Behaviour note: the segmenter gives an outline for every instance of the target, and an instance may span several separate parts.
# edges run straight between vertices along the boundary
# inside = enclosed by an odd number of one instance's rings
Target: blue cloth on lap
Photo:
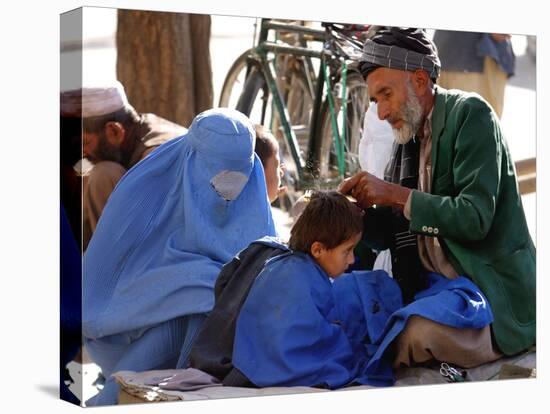
[[[366,272],[353,272],[343,275],[331,282],[327,275],[311,256],[294,252],[271,259],[257,278],[241,310],[237,323],[232,364],[257,386],[319,386],[333,389],[354,383],[382,386],[392,385],[395,381],[389,357],[385,355],[389,345],[404,328],[409,316],[417,315],[457,328],[481,328],[492,322],[492,315],[488,302],[475,285],[465,277],[449,280],[439,274],[429,273],[430,287],[416,296],[416,301],[403,308],[399,286],[384,271]]]
[[[384,385],[392,385],[396,379],[379,374],[386,371],[391,362],[383,357],[390,344],[403,330],[409,317],[415,315],[446,325],[457,328],[467,328],[480,329],[492,323],[493,315],[489,303],[478,287],[469,279],[463,276],[450,280],[439,274],[428,273],[429,287],[416,295],[413,302],[391,315],[384,330],[383,335],[377,346],[377,350],[369,361],[364,374],[372,380],[380,381]]]

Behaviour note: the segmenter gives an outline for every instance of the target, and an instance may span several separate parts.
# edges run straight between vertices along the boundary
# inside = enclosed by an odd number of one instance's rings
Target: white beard
[[[403,126],[400,128],[392,128],[395,141],[399,144],[405,144],[409,142],[418,130],[422,121],[422,108],[419,100],[415,93],[410,80],[408,78],[407,83],[407,93],[408,91],[407,101],[401,106],[401,112],[403,115]]]
[[[405,144],[409,142],[412,138],[414,136],[415,132],[409,123],[407,122],[400,128],[393,128],[392,126],[392,131],[394,136],[394,140],[399,144]]]

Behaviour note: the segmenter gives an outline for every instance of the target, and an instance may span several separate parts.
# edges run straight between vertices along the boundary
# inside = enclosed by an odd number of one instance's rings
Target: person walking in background
[[[433,40],[438,50],[441,63],[441,73],[437,83],[445,89],[459,89],[480,94],[492,107],[500,119],[502,116],[507,79],[514,75],[515,67],[515,56],[509,34],[486,33],[436,30],[434,34]]]

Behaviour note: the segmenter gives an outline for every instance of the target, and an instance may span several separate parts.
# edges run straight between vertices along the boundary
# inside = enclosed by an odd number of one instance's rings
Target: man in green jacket
[[[365,43],[360,69],[367,82],[370,99],[378,104],[378,118],[387,120],[392,125],[395,141],[394,152],[386,170],[385,181],[363,171],[341,183],[340,191],[355,197],[359,205],[366,209],[364,234],[373,248],[391,248],[394,276],[402,288],[405,302],[411,302],[415,293],[423,287],[423,275],[427,272],[437,272],[451,279],[461,275],[471,278],[487,297],[495,319],[491,326],[479,330],[450,328],[417,316],[411,318],[395,343],[394,367],[424,362],[434,359],[468,367],[476,366],[526,349],[535,343],[535,267],[535,249],[528,231],[513,163],[496,115],[479,95],[455,90],[446,90],[435,85],[440,69],[436,48],[423,30],[404,28],[383,28]]]

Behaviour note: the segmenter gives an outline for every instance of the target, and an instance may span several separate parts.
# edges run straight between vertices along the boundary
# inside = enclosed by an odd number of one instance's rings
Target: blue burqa
[[[386,352],[389,345],[404,328],[407,320],[413,314],[455,327],[481,328],[492,321],[492,315],[486,300],[479,290],[469,279],[462,277],[452,281],[436,274],[429,274],[430,287],[417,296],[415,302],[403,307],[399,287],[384,271],[354,272],[340,276],[332,284],[327,275],[311,256],[300,253],[289,253],[270,260],[257,278],[242,308],[238,319],[233,354],[233,363],[255,386],[319,386],[333,389],[354,383],[381,386],[392,385],[395,381],[391,365],[391,356]]]
[[[83,332],[89,352],[106,376],[121,369],[138,370],[170,368],[184,366],[195,335],[206,313],[212,309],[214,302],[214,284],[222,265],[253,241],[267,235],[276,236],[261,163],[254,153],[255,133],[249,120],[237,111],[219,108],[198,114],[185,135],[164,144],[130,170],[121,180],[111,195],[84,257],[83,306]],[[116,389],[106,387],[94,404],[116,403]]]

